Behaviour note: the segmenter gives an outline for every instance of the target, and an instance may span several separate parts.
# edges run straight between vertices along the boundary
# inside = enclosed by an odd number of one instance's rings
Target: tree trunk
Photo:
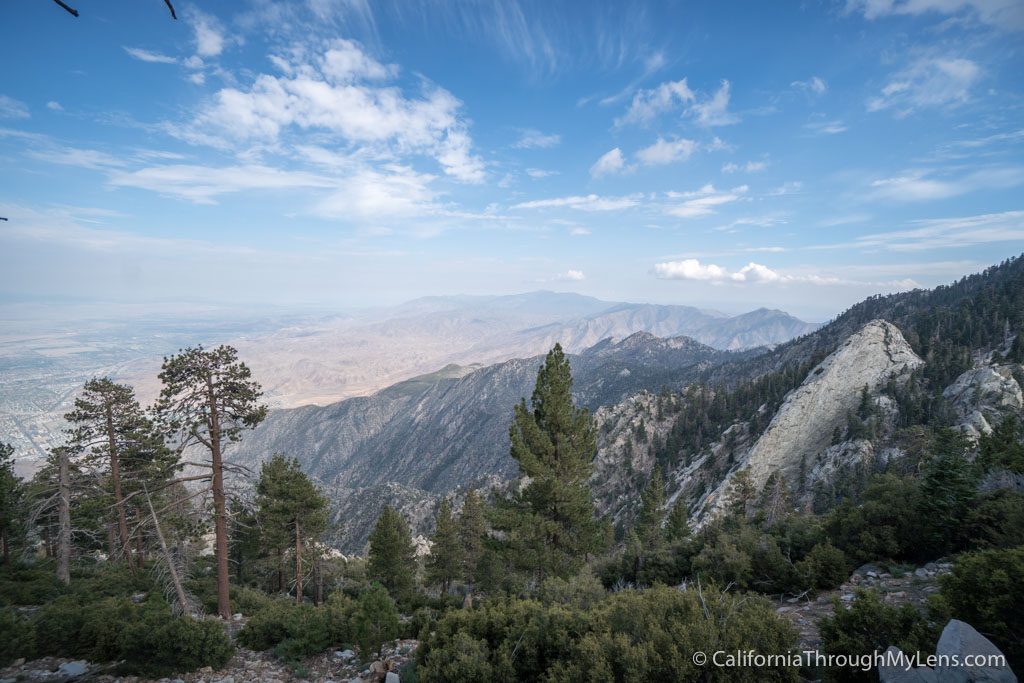
[[[212,488],[215,516],[215,553],[217,568],[217,580],[218,614],[225,620],[231,619],[229,584],[228,550],[225,500],[219,419],[215,396],[213,392],[212,381],[208,379],[209,393],[210,421],[209,425],[212,472]]]
[[[112,524],[107,524],[108,539],[108,557],[110,561],[114,561],[114,559],[117,555],[116,537],[116,533]]]
[[[132,568],[132,558],[122,490],[120,468],[120,460],[117,450],[112,410],[108,405],[106,411],[106,421],[111,470],[111,476],[113,488],[121,549],[128,567]]]
[[[2,548],[3,562],[6,566],[10,564],[9,549],[8,536],[6,530],[0,532],[0,544],[2,544]]]
[[[296,567],[296,604],[301,604],[303,595],[302,557],[301,532],[301,524],[297,518],[295,524],[295,545]]]
[[[58,550],[57,577],[64,585],[69,585],[70,579],[71,526],[70,511],[70,492],[68,455],[62,451],[59,456],[59,493],[58,516],[59,525],[58,538]]]
[[[321,605],[323,602],[323,597],[324,581],[322,569],[322,560],[317,556],[315,556],[314,563],[314,569],[316,577],[316,584],[315,601],[317,605]]]
[[[164,537],[154,508],[150,497],[147,490],[146,497],[154,527],[168,570],[179,604],[182,615],[191,613],[191,605],[186,596],[178,573]]]
[[[136,531],[135,541],[136,543],[136,554],[137,566],[141,569],[144,565],[144,552],[143,548],[141,524],[140,524]]]
[[[283,565],[283,548],[278,546],[277,584],[277,592],[280,593],[284,592]]]

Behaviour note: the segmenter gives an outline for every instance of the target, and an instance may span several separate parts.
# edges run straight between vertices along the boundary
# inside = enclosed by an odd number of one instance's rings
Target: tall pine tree
[[[296,602],[301,603],[303,595],[303,555],[307,547],[327,528],[327,501],[316,485],[303,471],[297,459],[288,460],[279,453],[262,465],[260,477],[256,487],[257,494],[258,518],[269,545],[286,543],[292,547],[295,563],[295,582]]]
[[[427,578],[430,584],[439,585],[443,594],[447,594],[450,590],[452,582],[459,577],[462,564],[462,549],[457,521],[453,516],[451,506],[447,499],[442,499],[436,517],[436,530],[432,540],[431,552],[427,562]]]
[[[595,519],[588,483],[596,448],[596,433],[587,410],[575,406],[572,399],[572,380],[569,362],[558,344],[548,354],[539,372],[529,409],[524,399],[516,406],[510,431],[511,455],[518,463],[522,474],[530,478],[528,484],[501,503],[495,525],[507,534],[507,548],[515,564],[532,573],[539,582],[548,576],[568,577],[579,568],[588,554],[599,550],[603,536]]]
[[[404,517],[396,510],[389,506],[385,506],[369,538],[369,556],[367,570],[369,578],[378,582],[386,588],[389,594],[397,600],[402,600],[411,594],[415,586],[416,559],[409,526]]]
[[[209,474],[196,478],[209,481],[214,505],[215,553],[217,572],[218,614],[225,619],[231,618],[229,584],[227,516],[226,509],[224,451],[230,443],[240,440],[242,430],[254,428],[266,417],[266,407],[259,403],[262,393],[260,385],[253,380],[249,368],[237,359],[237,351],[229,346],[221,346],[209,351],[200,346],[184,350],[164,360],[160,376],[163,387],[155,408],[159,423],[168,435],[176,438],[179,452],[197,444],[209,452]]]
[[[10,563],[10,548],[12,541],[19,528],[18,522],[22,495],[22,486],[14,471],[13,446],[0,441],[0,554],[5,565]]]
[[[466,495],[459,518],[459,536],[462,547],[462,578],[467,586],[466,603],[471,606],[474,588],[477,581],[479,565],[484,552],[484,537],[487,531],[483,503],[476,491],[470,490]]]

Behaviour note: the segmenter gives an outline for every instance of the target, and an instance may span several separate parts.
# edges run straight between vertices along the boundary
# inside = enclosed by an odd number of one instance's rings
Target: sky
[[[587,2],[348,0],[175,2],[176,21],[160,0],[69,2],[81,16],[39,0],[0,4],[0,217],[0,296],[5,301],[207,302],[336,307],[390,304],[424,295],[572,291],[612,300],[701,305],[736,312],[762,306],[781,308],[809,320],[824,320],[866,296],[950,282],[1024,250],[1024,0],[844,0],[813,2]]]

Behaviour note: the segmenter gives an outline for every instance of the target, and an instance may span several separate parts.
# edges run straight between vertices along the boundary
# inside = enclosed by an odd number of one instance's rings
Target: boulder
[[[80,677],[86,674],[89,669],[88,663],[84,661],[72,661],[61,664],[58,670],[58,673],[65,678],[72,679]]]
[[[954,682],[1017,683],[1017,678],[1005,662],[1005,658],[1000,650],[990,641],[967,623],[952,619],[943,630],[936,649],[936,656],[956,657],[961,662],[966,655],[1000,658],[1004,665],[967,667],[937,666],[936,670],[940,680]]]
[[[385,683],[400,683],[400,678],[398,674],[390,670],[386,675],[385,679]]]
[[[909,661],[901,650],[895,646],[890,646],[885,653],[885,660],[886,664],[878,667],[879,683],[938,683],[939,680],[935,671],[927,667],[907,668]]]

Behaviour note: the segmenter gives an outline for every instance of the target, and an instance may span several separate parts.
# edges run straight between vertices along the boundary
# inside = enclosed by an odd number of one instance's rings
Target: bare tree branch
[[[65,3],[61,0],[54,0],[54,2],[73,16],[77,18],[79,16],[79,12]]]

